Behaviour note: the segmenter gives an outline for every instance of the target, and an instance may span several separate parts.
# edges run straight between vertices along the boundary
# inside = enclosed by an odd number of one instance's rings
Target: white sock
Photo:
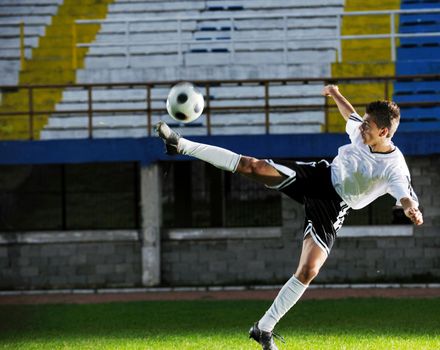
[[[204,161],[209,163],[223,170],[226,170],[231,172],[235,172],[239,163],[241,157],[240,155],[223,148],[213,146],[190,141],[180,137],[178,145],[178,149],[179,153],[197,158]]]
[[[262,330],[267,332],[271,332],[279,321],[301,297],[307,288],[308,286],[302,283],[293,275],[285,284],[280,291],[271,306],[267,311],[264,316],[260,319],[258,323],[258,327]]]

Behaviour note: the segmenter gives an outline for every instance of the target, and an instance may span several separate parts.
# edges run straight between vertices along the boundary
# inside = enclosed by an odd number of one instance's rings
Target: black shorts
[[[295,162],[289,168],[269,160],[267,162],[273,166],[281,173],[287,177],[281,184],[269,188],[277,189],[291,198],[304,205],[305,211],[304,238],[310,234],[316,243],[328,254],[333,246],[338,231],[342,226],[344,219],[348,212],[349,208],[337,193],[334,188],[331,181],[331,168],[329,163],[324,160],[309,163]]]

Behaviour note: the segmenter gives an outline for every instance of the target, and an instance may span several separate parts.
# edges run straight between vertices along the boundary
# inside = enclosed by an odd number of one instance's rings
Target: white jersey
[[[411,187],[410,180],[410,174],[403,155],[396,146],[393,151],[387,153],[380,153],[372,152],[369,146],[364,144],[361,135],[359,128],[363,120],[358,114],[354,113],[349,116],[346,126],[346,131],[350,137],[351,143],[343,146],[339,148],[338,153],[331,165],[331,169],[332,183],[336,191],[345,202],[353,209],[360,209],[366,206],[379,197],[387,193],[391,194],[397,200],[397,204],[400,205],[400,199],[408,197],[418,202],[417,198]]]

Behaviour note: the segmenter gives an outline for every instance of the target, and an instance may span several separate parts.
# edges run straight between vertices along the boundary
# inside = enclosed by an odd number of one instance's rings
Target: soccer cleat
[[[171,155],[175,155],[179,153],[178,150],[178,143],[181,136],[170,128],[165,122],[161,121],[157,124],[156,123],[155,129],[159,137],[164,141],[166,148],[166,154]]]
[[[284,338],[277,334],[276,333],[263,331],[258,328],[258,322],[257,322],[250,328],[249,333],[249,338],[251,338],[258,342],[262,347],[263,350],[278,350],[278,348],[275,343],[273,339],[274,336],[279,339],[284,343],[285,343]]]

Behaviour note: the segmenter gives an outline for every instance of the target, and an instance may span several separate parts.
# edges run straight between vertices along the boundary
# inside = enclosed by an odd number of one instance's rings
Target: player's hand
[[[337,85],[332,85],[330,84],[325,86],[322,92],[322,95],[327,96],[333,96],[334,93],[339,92],[338,87]]]
[[[418,208],[413,207],[409,207],[404,210],[405,215],[416,225],[422,225],[423,223],[423,216],[421,212]]]

